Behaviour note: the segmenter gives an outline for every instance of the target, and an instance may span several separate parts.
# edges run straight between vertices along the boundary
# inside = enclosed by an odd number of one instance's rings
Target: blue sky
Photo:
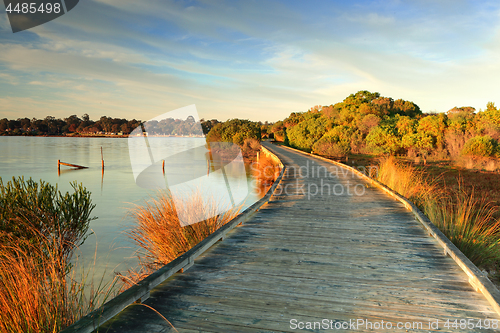
[[[74,9],[56,20],[23,32],[12,34],[3,5],[0,14],[0,116],[9,118],[81,115],[88,113],[93,120],[105,115],[115,117],[146,120],[160,114],[195,103],[201,118],[239,118],[274,121],[285,118],[292,112],[304,111],[315,105],[330,105],[359,90],[378,91],[384,96],[414,101],[425,112],[433,111],[444,112],[456,106],[471,106],[484,109],[488,100],[500,104],[500,5],[497,1],[425,0],[401,1],[297,1],[249,0],[243,1],[82,0]]]

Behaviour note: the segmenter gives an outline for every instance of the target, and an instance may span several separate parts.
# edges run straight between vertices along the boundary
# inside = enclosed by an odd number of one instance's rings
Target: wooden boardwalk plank
[[[294,177],[293,172],[286,174],[268,204],[263,206],[244,226],[235,229],[223,240],[203,254],[188,271],[171,278],[153,290],[149,299],[142,305],[132,305],[101,327],[98,332],[174,332],[170,325],[149,307],[153,308],[172,323],[178,332],[297,332],[290,321],[319,322],[325,319],[340,323],[359,320],[398,323],[422,322],[423,329],[412,329],[407,331],[433,332],[437,330],[426,326],[431,321],[439,320],[439,332],[492,332],[484,329],[444,328],[446,320],[473,319],[476,323],[481,319],[500,319],[483,296],[470,286],[467,277],[455,263],[426,232],[402,204],[349,173],[337,172],[335,177],[316,175],[320,167],[332,170],[328,163],[278,147],[269,147],[279,155],[290,170],[310,169],[309,177]],[[364,192],[359,195],[339,194],[341,186],[356,186]],[[357,332],[405,332],[405,330],[358,327]],[[337,193],[327,192],[313,194],[320,187],[337,189]],[[312,332],[323,332],[328,330],[315,327],[299,331]]]

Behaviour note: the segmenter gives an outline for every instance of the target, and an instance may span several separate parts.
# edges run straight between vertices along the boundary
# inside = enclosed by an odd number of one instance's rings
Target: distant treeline
[[[203,132],[209,141],[228,141],[243,145],[246,140],[257,140],[272,138],[296,148],[330,157],[343,157],[350,153],[378,155],[384,154],[428,157],[451,158],[462,156],[500,157],[500,111],[491,101],[486,105],[486,109],[477,111],[472,107],[455,107],[447,112],[426,114],[413,102],[381,96],[378,92],[360,91],[347,97],[341,102],[327,106],[316,106],[305,112],[293,112],[284,120],[273,123],[236,119],[220,122],[216,119],[200,121]],[[81,119],[75,115],[60,120],[50,116],[43,119],[20,118],[16,120],[0,119],[0,135],[61,135],[73,133],[90,134],[128,134],[141,124],[140,120],[129,120],[102,116],[98,121],[92,121],[86,113]],[[158,122],[145,122],[146,129],[150,134],[199,135],[199,126],[191,119],[181,120],[165,119]]]
[[[492,102],[487,103],[486,110],[476,112],[474,107],[455,107],[445,113],[424,114],[416,104],[412,102],[380,96],[377,92],[360,91],[347,97],[341,102],[327,106],[316,106],[305,112],[294,112],[287,118],[268,127],[266,132],[278,140],[283,141],[293,147],[331,157],[342,157],[350,153],[373,154],[378,155],[382,154],[420,156],[425,159],[430,155],[440,158],[456,157],[461,155],[495,157],[500,157],[500,112]]]
[[[86,135],[97,135],[101,134],[116,135],[128,135],[137,127],[141,125],[142,121],[134,119],[130,120],[103,116],[97,121],[90,120],[88,114],[84,114],[81,118],[76,115],[72,115],[67,118],[60,119],[50,116],[40,119],[19,118],[16,120],[10,120],[6,118],[0,120],[0,135],[75,135],[79,134]],[[170,118],[159,121],[149,121],[144,124],[149,134],[177,135],[181,136],[186,135],[200,135],[199,127],[200,123],[197,123],[192,119],[183,120]],[[207,120],[201,119],[201,125],[202,129],[205,134],[209,132],[212,127],[219,123],[217,119]]]
[[[88,114],[84,114],[80,119],[77,115],[72,115],[67,118],[62,119],[58,119],[52,116],[48,116],[43,119],[18,118],[17,120],[10,120],[6,118],[0,120],[0,134],[7,135],[62,135],[72,133],[92,134],[105,133],[112,133],[117,134],[120,132],[127,134],[140,125],[140,121],[135,119],[131,120],[122,119],[103,116],[97,121],[90,120]]]

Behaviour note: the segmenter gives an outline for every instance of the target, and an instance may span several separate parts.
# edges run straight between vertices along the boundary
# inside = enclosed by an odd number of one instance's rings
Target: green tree
[[[324,118],[321,118],[312,118],[305,121],[301,122],[297,125],[287,130],[287,135],[291,146],[296,148],[310,152],[314,143],[322,137],[326,130],[324,120]]]
[[[259,123],[248,120],[235,119],[231,119],[223,123],[219,123],[214,126],[207,135],[207,140],[215,142],[232,142],[241,146],[244,143],[245,139],[255,139],[259,141],[261,140],[261,128]]]
[[[476,136],[470,139],[466,142],[462,151],[462,155],[474,156],[487,157],[492,156],[497,152],[498,146],[498,142],[489,136],[485,135],[486,136]]]
[[[394,154],[398,152],[401,148],[401,141],[394,133],[389,127],[375,126],[370,132],[366,138],[367,148],[371,150],[372,153],[377,154]]]
[[[337,157],[335,158],[345,157],[351,150],[350,144],[352,135],[355,129],[345,126],[337,126],[327,132],[312,146],[312,150],[314,153],[329,157]]]

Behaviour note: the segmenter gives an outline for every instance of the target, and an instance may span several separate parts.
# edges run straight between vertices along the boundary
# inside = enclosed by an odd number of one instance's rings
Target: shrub
[[[245,139],[244,143],[242,144],[241,149],[245,163],[250,163],[250,161],[254,161],[256,159],[257,155],[261,148],[261,145],[259,141],[255,139],[251,138],[249,139]]]
[[[213,141],[232,142],[241,146],[246,138],[252,138],[260,141],[261,137],[261,128],[259,123],[248,120],[235,119],[231,119],[223,123],[219,123],[214,126],[207,135],[207,141]]]
[[[292,127],[286,131],[286,135],[288,138],[290,145],[291,146],[305,151],[310,152],[314,143],[322,137],[326,131],[325,124],[325,119],[321,118],[311,118],[296,125]]]
[[[383,154],[385,153],[390,154],[394,154],[401,149],[401,141],[396,135],[386,128],[384,128],[377,126],[372,128],[372,129],[366,138],[367,148],[371,153],[376,154]]]
[[[316,154],[331,158],[337,158],[344,157],[348,154],[350,150],[350,146],[343,143],[337,142],[334,138],[330,137],[323,137],[317,142],[313,145],[313,152]]]
[[[261,146],[260,142],[257,140],[253,138],[249,138],[244,140],[244,148],[251,150],[259,150]]]
[[[324,134],[313,146],[313,152],[324,156],[331,157],[343,157],[347,155],[351,150],[351,146],[353,133],[353,128],[346,126],[337,126],[333,128]]]
[[[38,233],[49,239],[56,238],[62,250],[61,256],[68,257],[75,246],[81,245],[85,239],[89,226],[89,222],[94,219],[90,215],[95,206],[91,203],[90,193],[82,185],[75,182],[71,184],[75,192],[62,194],[56,187],[42,181],[38,183],[30,179],[25,181],[23,177],[14,178],[5,185],[0,177],[0,231],[35,243],[38,238]],[[24,228],[25,224],[32,228]]]
[[[462,155],[487,157],[494,155],[496,152],[498,143],[493,139],[489,136],[485,135],[486,136],[476,136],[470,139],[466,142],[462,151]]]

